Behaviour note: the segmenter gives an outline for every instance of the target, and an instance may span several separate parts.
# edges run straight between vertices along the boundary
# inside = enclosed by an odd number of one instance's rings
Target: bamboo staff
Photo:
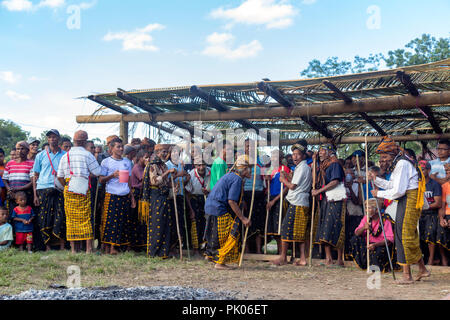
[[[185,200],[186,202],[185,193],[183,179],[182,177],[180,183],[180,188],[182,188],[183,196],[183,203],[184,219],[185,225],[186,239],[187,249],[188,259],[190,259],[189,239],[188,227],[187,223],[186,212],[186,205]]]
[[[369,209],[368,205],[369,193],[368,172],[368,151],[367,138],[367,134],[365,137],[365,165],[366,171],[365,169],[366,183],[366,214],[367,220],[369,223]],[[366,242],[367,250],[367,270],[368,274],[370,272],[370,268],[369,263],[370,265],[369,248],[369,244],[370,234],[368,229],[367,234],[367,238]]]
[[[309,256],[309,266],[312,267],[312,259],[313,239],[313,232],[314,224],[315,206],[316,198],[314,195],[312,202],[311,221],[310,241]],[[312,176],[313,182],[312,189],[315,190],[316,182],[316,159],[313,158],[313,166],[312,171],[313,169]]]
[[[366,215],[367,222],[368,224],[368,210],[365,203],[364,202],[364,189],[361,183],[359,182],[358,182],[360,189],[359,193],[361,194],[363,201],[363,205],[362,205],[364,213],[365,217]],[[359,156],[357,154],[356,157],[357,166],[358,174],[358,179],[359,177],[361,172],[359,160]],[[369,254],[369,250],[367,245],[367,268],[369,268],[369,262],[368,264]],[[368,238],[369,234],[367,231],[367,236]],[[367,167],[366,169],[366,174],[367,172]],[[366,157],[367,159],[367,155],[366,153]],[[369,269],[366,270],[369,271]]]
[[[269,211],[266,204],[266,216],[265,225],[264,242],[264,254],[267,254],[267,233],[268,225]],[[266,180],[268,181],[267,194],[267,205],[270,201],[270,180]]]
[[[281,237],[281,229],[282,219],[283,205],[283,201],[284,185],[282,182],[281,185],[280,201],[279,218],[278,233]],[[281,172],[284,172],[282,163],[281,165],[280,176],[281,179]]]
[[[93,241],[92,241],[94,248],[95,246],[95,239],[96,241],[95,234],[96,230],[95,225],[96,218],[97,204],[99,189],[100,183],[98,179],[97,181],[96,192],[94,204],[93,221]]]
[[[177,233],[179,241],[180,259],[181,261],[182,259],[182,244],[180,231],[179,224],[178,212],[176,200],[175,185],[174,183],[173,174],[171,174],[171,180],[173,197],[175,210],[175,217],[176,221]]]
[[[252,196],[250,208],[249,215],[248,219],[251,220],[252,213],[253,209],[254,202],[255,188],[256,182],[257,154],[257,142],[255,139],[255,155],[254,174],[253,179]],[[243,239],[242,251],[241,254],[239,262],[239,267],[240,267],[242,263],[245,250],[246,243],[249,227],[247,226],[245,230],[245,235]]]

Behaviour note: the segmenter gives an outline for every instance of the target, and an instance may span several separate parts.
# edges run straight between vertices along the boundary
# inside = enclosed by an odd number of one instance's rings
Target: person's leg
[[[427,265],[433,265],[435,253],[435,244],[431,243],[428,243],[429,255],[429,256],[428,260]]]
[[[304,242],[300,242],[299,245],[300,259],[295,264],[298,266],[305,266],[307,265],[306,256],[306,243]]]
[[[112,245],[110,247],[110,254],[112,255],[116,255],[120,252],[114,247],[116,246]]]
[[[426,267],[424,261],[422,257],[418,263],[419,267],[419,273],[416,277],[415,279],[416,281],[420,281],[421,279],[426,277],[430,277],[431,273]]]
[[[441,245],[439,245],[439,249],[441,257],[442,265],[443,266],[448,266],[448,260],[446,256],[446,252],[445,248]]]
[[[93,240],[86,240],[86,253],[92,253],[92,244]]]
[[[287,256],[286,258],[289,243],[284,241],[282,241],[281,246],[281,253],[279,258],[271,262],[274,264],[277,265],[285,265],[287,262]]]
[[[333,261],[332,259],[331,246],[326,244],[324,246],[326,258],[326,265],[331,265]]]
[[[65,250],[65,244],[64,239],[60,239],[59,242],[60,250]]]
[[[70,241],[71,251],[72,254],[76,253],[76,241]]]
[[[277,245],[277,254],[281,254],[282,248],[282,242],[280,237],[278,236],[275,237],[275,238]]]
[[[256,254],[262,254],[261,247],[262,249],[262,238],[260,234],[257,234],[256,237],[255,241],[256,245]]]
[[[338,254],[337,263],[339,266],[344,266],[344,258],[343,260],[344,253],[344,249],[342,248],[338,248],[337,251]]]
[[[27,245],[27,250],[30,254],[32,251],[32,243],[27,243],[26,247]]]

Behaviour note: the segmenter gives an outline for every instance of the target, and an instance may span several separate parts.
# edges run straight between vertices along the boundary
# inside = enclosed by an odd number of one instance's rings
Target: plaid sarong
[[[67,235],[67,241],[74,241],[89,240],[93,239],[93,235],[91,219],[91,199],[90,190],[87,191],[87,195],[83,195],[72,193],[68,191],[68,179],[66,179],[66,185],[64,189],[64,205],[66,217]]]

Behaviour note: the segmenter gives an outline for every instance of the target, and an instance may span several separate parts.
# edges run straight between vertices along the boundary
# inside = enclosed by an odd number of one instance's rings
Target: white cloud
[[[38,7],[42,7],[57,8],[61,7],[65,5],[65,0],[42,0],[38,5]]]
[[[254,40],[247,44],[244,44],[238,47],[233,49],[232,45],[234,41],[234,36],[229,33],[217,33],[215,32],[207,37],[207,47],[203,50],[202,54],[215,57],[218,57],[230,60],[234,60],[252,57],[256,56],[263,48],[259,41]]]
[[[216,19],[222,19],[229,20],[233,24],[239,23],[251,25],[265,25],[267,29],[276,28],[285,28],[293,24],[293,17],[297,15],[298,11],[294,7],[283,0],[245,0],[240,6],[230,9],[225,9],[221,7],[212,11],[210,15]]]
[[[143,28],[134,30],[133,32],[122,32],[114,33],[110,32],[104,36],[103,40],[105,41],[122,40],[122,49],[125,51],[135,50],[152,51],[157,51],[160,49],[152,44],[153,39],[150,33],[155,30],[161,30],[165,28],[163,25],[156,23],[154,24],[150,24]]]
[[[5,92],[5,95],[9,97],[11,99],[15,101],[24,100],[28,100],[32,99],[27,95],[23,94],[20,94],[14,91],[10,90],[9,90]]]
[[[0,80],[1,80],[10,84],[14,84],[18,82],[22,76],[14,74],[12,71],[0,71]]]
[[[27,0],[5,0],[3,1],[2,2],[2,6],[4,6],[7,10],[12,11],[27,11],[32,10],[33,6],[32,2]]]
[[[310,5],[315,3],[318,1],[316,0],[303,0],[302,3],[306,5]]]
[[[48,78],[35,76],[32,76],[27,79],[30,81],[32,81],[37,82],[49,80]]]
[[[83,2],[79,4],[79,6],[82,10],[86,10],[96,5],[97,1],[98,0],[94,0],[94,1],[87,3],[89,2]]]

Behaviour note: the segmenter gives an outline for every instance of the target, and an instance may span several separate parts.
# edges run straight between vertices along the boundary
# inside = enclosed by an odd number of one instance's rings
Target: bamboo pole
[[[351,104],[347,104],[342,101],[299,105],[295,106],[291,109],[283,107],[255,107],[249,108],[233,109],[226,111],[217,111],[211,110],[205,111],[183,112],[171,112],[150,114],[146,113],[132,113],[124,115],[117,115],[115,118],[108,114],[109,120],[115,122],[125,121],[130,122],[144,122],[198,121],[199,118],[203,121],[219,121],[263,119],[269,118],[284,117],[288,118],[304,116],[313,116],[363,112],[376,112],[403,109],[414,109],[420,107],[431,106],[441,106],[450,103],[450,91],[441,91],[439,92],[424,93],[417,97],[409,95],[400,95],[376,98],[371,98],[355,101]],[[98,122],[96,123],[104,122],[104,116],[77,116],[77,123]]]
[[[312,267],[312,259],[313,239],[313,233],[314,223],[315,207],[316,197],[314,196],[312,200],[311,222],[310,240],[309,257],[309,267]],[[316,159],[313,159],[313,164],[312,168],[313,172],[312,173],[312,177],[313,181],[312,190],[315,190],[316,182]]]
[[[366,216],[368,223],[369,221],[369,208],[368,204],[369,194],[368,171],[368,153],[367,136],[364,137],[366,138],[365,145],[365,169],[366,187]],[[370,273],[370,265],[369,267],[370,262],[369,251],[369,245],[370,235],[369,230],[365,233],[367,233],[366,239],[367,251],[367,273]],[[382,221],[379,222],[382,223]]]
[[[264,254],[267,254],[267,233],[268,225],[269,211],[267,207],[267,205],[270,201],[270,180],[266,180],[268,181],[267,194],[266,214],[265,226],[264,241]]]
[[[280,204],[279,214],[279,218],[278,233],[281,238],[281,227],[282,221],[283,205],[283,201],[284,185],[285,184],[281,183]],[[281,179],[281,173],[283,170],[283,166],[281,163],[280,177]]]
[[[173,174],[171,174],[171,180],[173,197],[175,210],[175,216],[176,222],[177,232],[179,243],[180,256],[180,260],[182,260],[183,256],[182,255],[182,244],[180,230],[179,225],[179,221],[177,205],[176,200],[175,186],[173,176]]]
[[[366,216],[367,222],[368,223],[369,223],[368,218],[368,211],[365,203],[364,202],[364,189],[361,183],[358,182],[359,188],[359,195],[360,193],[363,200],[363,204],[362,204],[364,215]],[[359,160],[359,156],[357,154],[356,157],[357,166],[358,174],[358,178],[360,177],[361,171]],[[369,272],[369,265],[368,261],[369,257],[368,253],[368,245],[367,247],[367,272]],[[367,237],[369,234],[367,230],[367,232]],[[366,153],[366,157],[367,159],[367,155]],[[366,171],[367,173],[367,169],[366,167]]]
[[[251,220],[251,218],[253,211],[254,199],[255,191],[256,179],[257,169],[256,171],[257,165],[257,140],[255,140],[255,158],[253,182],[252,195],[251,203],[250,208],[249,215],[248,219]],[[241,267],[245,250],[246,243],[249,227],[247,226],[245,230],[245,235],[243,239],[242,251],[241,254],[239,262],[239,267]]]

